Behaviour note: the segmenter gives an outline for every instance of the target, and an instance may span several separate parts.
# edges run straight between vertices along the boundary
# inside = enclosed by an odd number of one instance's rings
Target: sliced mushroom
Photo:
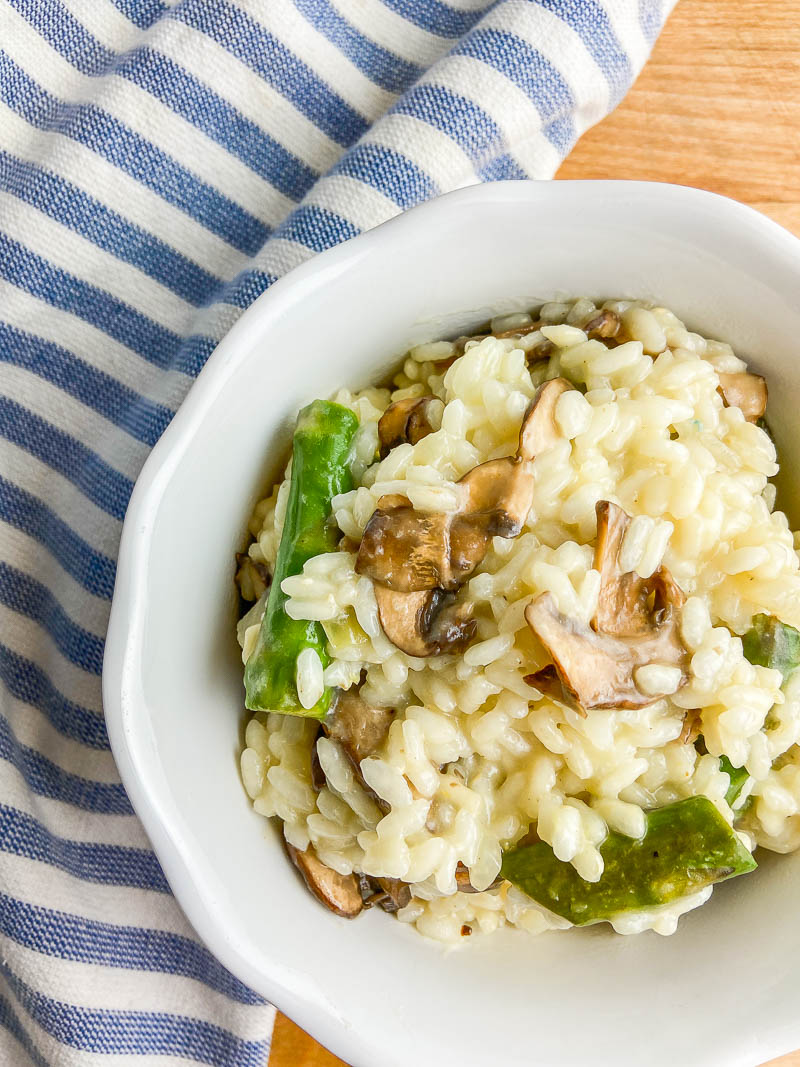
[[[455,871],[455,878],[457,891],[474,894],[480,892],[490,890],[497,887],[503,879],[499,874],[485,890],[479,890],[475,889],[470,880],[470,873],[467,867],[463,863],[459,861],[456,866]]]
[[[746,421],[755,423],[764,416],[766,410],[768,395],[766,380],[761,376],[747,372],[719,373],[719,391],[726,406],[736,406],[741,409],[745,417]]]
[[[457,356],[463,355],[468,341],[480,342],[490,336],[500,339],[506,338],[523,337],[541,328],[542,322],[535,322],[522,327],[490,334],[489,332],[459,337],[454,343]],[[526,361],[530,363],[549,358],[555,350],[556,346],[548,338],[541,338],[535,345],[526,351]]]
[[[390,807],[366,782],[361,772],[360,761],[376,753],[386,738],[395,715],[395,709],[369,704],[362,698],[358,689],[338,691],[326,720],[321,724],[322,732],[328,737],[338,742],[351,765],[356,779],[384,813],[390,811]],[[319,790],[326,781],[315,744],[312,754],[312,785]],[[321,776],[321,785],[316,785],[319,778],[314,776]]]
[[[680,639],[678,614],[685,597],[664,565],[646,580],[634,572],[623,572],[618,562],[624,538],[632,519],[623,509],[607,500],[596,504],[598,532],[594,566],[601,578],[597,609],[591,628],[558,613],[552,594],[543,594],[526,607],[526,620],[554,661],[525,680],[544,694],[583,711],[597,707],[634,708],[644,706],[667,694],[641,691],[635,681],[636,667],[654,664],[681,668],[680,686],[685,683],[689,655]]]
[[[360,872],[357,876],[358,884],[364,907],[368,908],[377,902],[374,898],[376,895],[376,888],[374,879]]]
[[[477,333],[459,336],[454,343],[457,354],[461,355],[465,352],[466,343],[470,341],[480,342],[489,337],[500,339],[506,339],[524,336],[533,332],[540,328],[541,322],[537,321],[528,323],[500,331],[491,331],[488,324],[481,327]]]
[[[618,561],[624,538],[632,519],[620,506],[608,501],[599,501],[596,507],[598,533],[594,564],[601,577],[597,609],[592,625],[595,630],[615,636],[624,637],[646,634],[652,630],[654,617],[665,605],[682,606],[684,598],[682,592],[675,584],[668,570],[662,566],[649,578],[643,579],[635,572],[622,572]]]
[[[481,332],[481,333],[469,335],[462,335],[455,339],[454,344],[454,349],[455,355],[453,359],[449,361],[448,366],[457,358],[464,354],[467,342],[472,341],[481,342],[491,335],[487,332]]]
[[[673,616],[675,611],[683,606],[685,596],[663,564],[649,578],[642,578],[635,572],[623,572],[619,560],[624,538],[633,519],[620,506],[609,501],[599,501],[596,506],[597,532],[594,566],[601,578],[597,608],[592,624],[596,631],[618,637],[632,637],[650,634],[655,624],[665,624],[667,611]]]
[[[519,535],[531,508],[534,486],[532,472],[520,461],[511,457],[488,461],[473,468],[458,483],[462,490],[462,513],[455,516],[451,524],[451,543],[464,561],[470,559],[474,539],[481,538],[483,550],[479,560],[469,568],[470,573],[485,554],[488,539],[493,536],[512,538]]]
[[[597,526],[597,540],[593,567],[600,573],[601,581],[594,624],[597,630],[615,635],[639,632],[648,625],[647,604],[642,602],[642,589],[643,581],[635,572],[621,573],[618,560],[624,538],[632,519],[622,508],[608,501],[601,501],[596,504]]]
[[[410,884],[398,879],[359,875],[360,890],[365,908],[369,908],[377,905],[389,913],[395,913],[408,904],[411,899]]]
[[[374,583],[380,623],[388,639],[402,651],[411,656],[422,657],[445,652],[459,652],[464,650],[475,635],[477,624],[471,614],[471,605],[456,604],[454,595],[438,588],[405,593]]]
[[[541,321],[537,321],[514,327],[500,331],[494,331],[489,335],[499,339],[505,339],[525,336],[539,329],[541,325]]]
[[[398,495],[382,496],[365,529],[356,562],[356,571],[397,591],[412,592],[440,587],[446,589],[457,588],[484,557],[486,549],[486,535],[480,528],[457,522],[458,515],[450,513],[425,513],[416,511],[406,497]]]
[[[384,495],[366,526],[356,562],[356,571],[396,591],[408,593],[437,588],[453,591],[466,580],[483,559],[492,536],[515,537],[520,533],[531,507],[534,487],[532,474],[525,462],[554,443],[559,433],[554,416],[556,402],[561,394],[572,387],[565,379],[554,379],[541,386],[523,417],[516,456],[489,461],[472,469],[458,483],[461,499],[458,511],[451,513],[425,513],[417,511],[404,496]]]
[[[387,900],[380,903],[380,905],[386,912],[395,912],[406,906],[411,901],[411,890],[409,884],[398,879],[386,878],[378,878],[378,883],[387,895]]]
[[[363,759],[373,755],[381,747],[387,736],[395,714],[392,708],[373,706],[367,703],[356,689],[339,690],[332,708],[323,726],[327,736],[339,742],[348,757],[357,769]]]
[[[434,408],[442,402],[433,396],[406,398],[390,404],[378,422],[380,457],[385,458],[394,447],[405,442],[415,444],[435,430],[431,420]]]
[[[616,338],[621,326],[621,319],[615,312],[609,309],[602,309],[586,322],[583,328],[589,339],[601,339]]]
[[[531,686],[539,691],[543,696],[569,707],[586,717],[586,712],[567,689],[562,684],[558,672],[553,664],[548,664],[537,672],[524,676],[524,681]]]
[[[653,664],[681,667],[681,685],[686,679],[687,654],[678,637],[677,622],[670,608],[665,608],[661,621],[655,624],[650,633],[625,638],[599,633],[580,622],[561,615],[551,593],[545,593],[536,598],[525,610],[526,621],[552,658],[558,682],[563,688],[561,698],[585,711],[597,708],[636,708],[648,705],[667,693],[643,693],[636,684],[635,673],[637,667]],[[559,700],[553,671],[546,669],[525,678],[527,683]]]
[[[526,352],[526,362],[529,364],[549,359],[556,350],[556,345],[549,339],[544,337]]]
[[[562,394],[574,388],[565,378],[556,378],[546,382],[538,389],[523,418],[519,439],[517,457],[524,460],[532,460],[537,455],[552,446],[561,435],[555,420],[555,409],[557,401]]]
[[[308,888],[319,901],[335,914],[350,919],[354,918],[361,912],[363,905],[357,877],[353,874],[341,875],[322,863],[311,846],[304,851],[300,851],[286,841],[286,850],[290,858],[301,874]]]

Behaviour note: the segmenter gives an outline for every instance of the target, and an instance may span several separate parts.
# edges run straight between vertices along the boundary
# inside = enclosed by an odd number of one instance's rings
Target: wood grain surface
[[[557,178],[619,178],[673,182],[707,189],[735,198],[757,208],[800,236],[800,0],[680,0],[638,81],[617,111],[584,135],[558,173]],[[283,1016],[278,1015],[268,1067],[334,1067],[343,1063]],[[800,1050],[772,1062],[769,1067],[800,1067]]]

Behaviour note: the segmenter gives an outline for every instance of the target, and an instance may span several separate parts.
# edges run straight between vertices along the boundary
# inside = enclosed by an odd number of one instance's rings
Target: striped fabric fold
[[[117,775],[103,721],[100,674],[122,520],[139,470],[216,344],[246,307],[277,278],[313,255],[447,190],[481,181],[551,177],[580,134],[616,106],[639,71],[675,0],[157,0],[0,0],[0,1063],[91,1067],[104,1063],[266,1065],[275,1010],[224,969],[198,941],[178,908]]]

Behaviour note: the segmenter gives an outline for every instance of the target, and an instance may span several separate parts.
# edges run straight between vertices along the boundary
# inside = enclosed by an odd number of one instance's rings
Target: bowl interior
[[[109,645],[106,691],[110,730],[123,775],[182,905],[202,936],[227,965],[353,1065],[436,1065],[638,1063],[644,1048],[653,1064],[754,1064],[800,1041],[792,989],[800,955],[800,928],[793,889],[800,858],[767,857],[755,875],[718,888],[708,906],[682,919],[676,936],[620,938],[599,927],[566,936],[503,933],[448,952],[381,914],[368,913],[353,924],[333,917],[307,894],[282,853],[276,828],[252,812],[237,775],[243,713],[240,657],[234,634],[233,554],[241,545],[250,509],[278,471],[297,408],[314,397],[382,380],[409,343],[456,334],[493,314],[564,295],[649,297],[672,308],[699,332],[728,341],[770,379],[770,417],[787,471],[779,503],[793,512],[800,453],[800,378],[795,371],[800,322],[800,246],[776,227],[727,201],[687,190],[622,183],[517,183],[455,193],[325,256],[279,283],[247,313],[220,347],[145,470],[127,521]]]

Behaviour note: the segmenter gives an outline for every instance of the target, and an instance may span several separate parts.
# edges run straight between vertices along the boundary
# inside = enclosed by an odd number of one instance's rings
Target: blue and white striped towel
[[[101,660],[122,519],[137,472],[213,348],[243,309],[277,277],[312,255],[438,193],[481,180],[551,176],[580,133],[617,104],[639,71],[673,0],[93,0],[0,0],[0,821],[0,1063],[87,1066],[103,1063],[262,1065],[268,1057],[274,1010],[225,971],[195,938],[173,899],[118,778],[105,733],[100,694]]]

